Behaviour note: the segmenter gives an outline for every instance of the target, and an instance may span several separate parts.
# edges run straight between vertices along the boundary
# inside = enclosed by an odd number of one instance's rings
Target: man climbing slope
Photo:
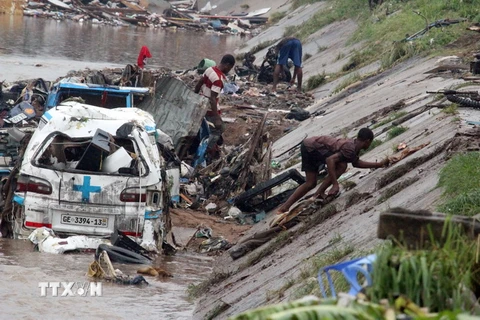
[[[346,171],[348,163],[352,163],[353,166],[359,168],[380,168],[386,166],[389,162],[388,157],[380,162],[367,162],[359,159],[360,151],[368,149],[374,137],[373,132],[368,128],[363,128],[359,130],[356,139],[349,139],[337,138],[329,136],[315,136],[307,138],[301,143],[302,171],[305,171],[306,177],[306,182],[299,186],[286,202],[277,209],[278,214],[287,212],[294,203],[300,199],[317,185],[318,173],[321,165],[326,164],[327,166],[328,175],[319,187],[313,198],[324,200],[327,196],[325,193],[328,187],[332,186],[327,195],[335,196],[339,191],[339,184],[337,179]]]

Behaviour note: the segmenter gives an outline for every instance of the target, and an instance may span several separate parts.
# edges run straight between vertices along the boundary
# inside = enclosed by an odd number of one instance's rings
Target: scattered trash
[[[457,19],[441,19],[429,24],[425,17],[420,13],[415,11],[413,12],[419,15],[425,19],[427,23],[427,26],[423,29],[417,32],[412,35],[406,37],[403,41],[406,42],[414,40],[422,36],[428,32],[431,28],[442,28],[450,25],[459,23],[468,20],[463,18]]]
[[[286,117],[288,119],[294,119],[299,121],[303,121],[307,119],[311,116],[309,112],[305,110],[298,107],[294,107]]]
[[[265,219],[266,217],[266,212],[264,211],[262,211],[259,213],[254,214],[253,219],[254,223],[257,223]]]
[[[210,238],[202,242],[202,243],[199,247],[201,253],[205,253],[214,251],[225,250],[229,249],[231,247],[230,243],[222,237],[218,237],[216,238]]]
[[[87,274],[88,277],[96,279],[102,279],[111,282],[127,285],[135,285],[139,286],[148,285],[148,283],[143,276],[137,276],[133,277],[133,278],[123,274],[120,270],[116,270],[114,269],[108,254],[104,251],[102,251],[95,255],[95,260],[89,266]]]
[[[111,261],[123,263],[140,264],[150,264],[151,260],[142,255],[136,253],[130,250],[125,249],[121,247],[102,244],[97,247],[96,256],[99,256],[100,252],[106,252],[108,255]]]
[[[158,276],[163,277],[172,277],[174,276],[170,273],[158,267],[146,266],[147,267],[143,267],[137,270],[137,273],[142,274],[148,275],[156,277]]]
[[[204,208],[206,209],[208,213],[215,213],[217,209],[217,205],[214,203],[210,203]]]
[[[271,166],[273,169],[277,169],[281,168],[281,165],[279,161],[273,160],[271,162]]]
[[[403,150],[403,149],[407,148],[407,147],[406,143],[402,143],[404,142],[400,143],[397,147],[397,151]]]
[[[414,147],[407,147],[405,148],[401,151],[395,154],[388,157],[390,165],[395,163],[398,162],[403,159],[430,144],[430,142],[427,142],[427,143]]]
[[[212,232],[211,228],[199,228],[195,234],[195,237],[198,238],[211,238],[212,236]]]
[[[225,217],[225,218],[229,217],[234,219],[239,216],[242,212],[241,210],[234,206],[233,206],[228,210],[227,215],[229,216]]]
[[[261,195],[267,192],[275,187],[284,183],[289,180],[293,180],[299,184],[305,183],[305,178],[295,169],[291,169],[273,178],[258,184],[249,190],[237,196],[234,201],[235,206],[244,212],[270,211],[275,207],[288,198],[295,188],[292,188],[264,200]]]
[[[41,252],[59,254],[75,251],[90,249],[97,249],[98,246],[102,244],[108,244],[111,242],[106,239],[94,238],[83,236],[71,236],[67,238],[58,238],[51,229],[45,227],[34,229],[34,231],[27,237],[38,249]]]

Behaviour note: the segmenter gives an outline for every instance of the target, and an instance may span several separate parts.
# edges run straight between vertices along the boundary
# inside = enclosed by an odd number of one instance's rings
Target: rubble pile
[[[229,16],[216,16],[208,14],[212,7],[197,8],[196,1],[192,3],[183,1],[177,2],[164,2],[159,6],[149,6],[148,2],[120,0],[109,1],[101,0],[42,0],[38,1],[28,1],[24,6],[23,14],[27,16],[40,17],[61,20],[70,20],[80,22],[89,21],[96,24],[119,26],[126,26],[133,25],[142,27],[161,28],[178,28],[203,31],[213,31],[228,34],[236,34],[243,35],[250,34],[268,21],[268,18],[258,16],[268,12],[269,8],[257,12],[245,13]]]
[[[257,82],[249,77],[241,77],[234,75],[225,86],[225,92],[220,97],[219,108],[226,127],[223,137],[223,143],[216,146],[218,151],[215,157],[207,157],[199,162],[196,157],[202,145],[200,141],[193,141],[203,117],[206,100],[192,91],[202,75],[196,69],[180,71],[172,71],[168,69],[140,69],[134,64],[112,69],[71,71],[64,77],[57,79],[54,83],[70,83],[89,84],[85,90],[105,90],[103,96],[112,85],[119,89],[126,85],[145,89],[146,94],[137,93],[135,106],[152,114],[159,128],[166,131],[173,139],[173,148],[165,148],[164,152],[174,152],[174,157],[164,154],[167,164],[167,170],[180,165],[179,180],[176,189],[170,192],[173,205],[180,210],[185,209],[203,212],[222,221],[229,220],[235,221],[239,224],[253,224],[265,218],[265,211],[275,203],[267,200],[281,194],[276,201],[283,199],[287,193],[283,190],[271,191],[275,183],[271,187],[246,197],[243,195],[272,179],[273,175],[283,169],[272,158],[272,142],[297,126],[299,122],[311,116],[305,108],[314,101],[311,95],[288,89],[286,84],[279,84],[280,91],[272,92],[267,84]],[[48,92],[55,87],[51,83],[38,79],[3,85],[1,101],[8,119],[12,118],[11,110],[25,101],[26,94],[32,96],[31,103],[47,100]],[[202,246],[198,246],[199,252],[213,252],[230,248],[230,243],[220,235],[202,241]],[[190,134],[182,133],[191,140],[180,140],[178,125],[171,128],[160,119],[163,111],[175,114],[184,129],[192,127]],[[35,107],[31,120],[39,119],[43,113],[43,109]],[[307,113],[307,117],[299,119],[295,118],[295,109]],[[235,200],[244,197],[252,206],[247,206]],[[178,107],[182,110],[181,114],[174,110]],[[61,89],[55,89],[58,95]]]

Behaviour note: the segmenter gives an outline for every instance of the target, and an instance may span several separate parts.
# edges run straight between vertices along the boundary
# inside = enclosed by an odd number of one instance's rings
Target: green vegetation
[[[358,81],[362,78],[359,73],[355,73],[345,78],[333,91],[333,93],[337,93],[341,91],[354,83]]]
[[[406,115],[408,113],[405,111],[399,111],[401,112],[396,112],[391,115],[387,116],[389,117],[377,123],[372,126],[372,129],[375,129],[393,121]]]
[[[462,215],[471,216],[480,213],[480,152],[472,152],[465,154],[455,155],[440,172],[439,186],[444,188],[443,197],[444,201],[438,209],[443,212]]]
[[[326,77],[325,73],[321,73],[323,74],[318,74],[313,76],[308,79],[306,86],[306,90],[309,91],[314,89],[318,87],[326,82]]]
[[[382,141],[377,139],[374,139],[367,150],[361,150],[360,152],[360,156],[361,156],[366,153],[372,150],[378,146],[382,144]]]
[[[342,67],[342,71],[345,72],[349,72],[349,71],[357,69],[364,64],[365,61],[368,61],[369,57],[376,54],[369,48],[360,51],[356,50],[354,51],[347,64],[346,64]]]
[[[468,239],[462,232],[460,226],[447,222],[444,227],[440,238],[436,240],[430,231],[430,243],[425,245],[420,250],[410,251],[399,243],[386,245],[378,252],[374,267],[375,271],[372,276],[373,286],[367,289],[367,294],[374,303],[386,298],[393,304],[397,295],[402,295],[413,301],[416,305],[428,308],[432,313],[444,310],[469,310],[475,301],[469,302],[470,293],[468,289],[474,290],[473,281],[478,269],[476,254],[478,249],[475,241]]]
[[[339,233],[335,233],[333,237],[329,241],[329,245],[331,245],[341,242],[343,238],[341,234]]]
[[[277,42],[279,40],[277,39],[273,40],[271,40],[262,42],[257,45],[250,50],[251,53],[254,54],[262,50],[271,46]]]
[[[345,56],[345,54],[343,52],[339,51],[335,59],[335,61],[338,61],[344,58]]]
[[[388,131],[387,135],[387,139],[390,140],[400,135],[409,129],[407,128],[409,127],[399,126],[394,126]]]
[[[428,23],[447,18],[453,19],[460,18],[465,18],[472,22],[480,22],[480,8],[477,2],[472,0],[448,0],[384,1],[384,3],[376,7],[372,13],[366,0],[325,0],[328,4],[321,10],[300,26],[291,27],[286,30],[285,36],[294,36],[303,40],[323,27],[333,22],[348,19],[354,19],[359,25],[358,29],[352,36],[349,42],[354,43],[364,41],[364,49],[356,52],[349,63],[344,67],[348,70],[380,60],[383,68],[387,68],[414,55],[423,54],[428,54],[439,49],[443,49],[445,45],[451,43],[465,33],[465,27],[463,23],[454,24],[441,28],[431,28],[426,34],[409,42],[403,42],[407,35],[412,35],[425,28],[427,19]],[[311,0],[294,0],[293,8],[317,1]],[[421,12],[420,16],[414,12]]]
[[[339,245],[328,251],[317,255],[311,258],[309,264],[302,270],[299,281],[308,279],[308,278],[316,276],[320,268],[338,263],[347,256],[355,251],[354,247],[348,244]],[[342,292],[348,289],[348,284],[343,276],[337,272],[332,272],[331,274],[334,285],[337,292]],[[302,285],[298,292],[294,292],[294,297],[299,297],[306,294],[311,294],[318,291],[318,282],[314,281],[317,285],[312,287],[310,292],[306,292]],[[325,281],[326,290],[329,292],[328,285]],[[336,243],[340,243],[341,238],[339,242],[337,239]]]
[[[452,105],[447,106],[449,107],[443,109],[442,112],[443,112],[450,115],[454,115],[458,114],[458,105],[454,103],[450,104]]]
[[[328,47],[326,46],[318,46],[317,54],[318,53],[322,52],[328,49]]]
[[[196,285],[194,284],[189,284],[187,291],[188,296],[190,299],[194,299],[199,297],[207,292],[210,288],[216,284],[221,282],[229,277],[230,275],[229,273],[225,273],[221,272],[219,273],[212,273],[208,279]]]
[[[275,298],[283,298],[284,296],[285,291],[292,287],[294,284],[295,286],[295,279],[291,278],[288,278],[287,280],[281,288],[277,290],[271,291],[267,291],[266,296],[266,300],[269,301]]]
[[[290,233],[287,231],[283,231],[277,235],[273,240],[269,242],[267,246],[260,251],[255,251],[249,258],[246,263],[240,266],[238,270],[242,270],[252,265],[255,265],[265,257],[273,253],[279,248],[283,247],[286,243],[290,241]]]
[[[311,4],[317,2],[324,1],[322,0],[293,0],[292,6],[292,10],[296,9],[301,6],[304,5]]]
[[[268,20],[270,24],[274,24],[276,23],[285,17],[287,13],[286,11],[278,11],[273,13],[269,16]]]
[[[205,315],[205,319],[208,320],[212,320],[225,311],[230,307],[230,305],[220,300],[220,304],[217,304],[210,312]]]
[[[327,25],[333,22],[342,20],[346,18],[356,17],[360,12],[364,17],[368,11],[369,13],[368,2],[363,0],[332,0],[328,1],[330,5],[326,6],[326,9],[318,12],[300,26],[295,27],[295,31],[291,34],[301,40],[305,40],[310,35]],[[304,4],[315,2],[311,0],[295,0],[292,7],[296,9],[295,3],[299,3],[297,7]]]
[[[419,177],[413,177],[405,179],[401,182],[400,182],[389,188],[383,192],[382,193],[377,203],[382,203],[390,198],[402,190],[419,180]]]

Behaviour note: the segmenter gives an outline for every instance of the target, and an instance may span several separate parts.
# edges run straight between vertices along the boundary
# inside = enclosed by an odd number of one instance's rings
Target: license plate
[[[86,226],[101,227],[106,228],[108,225],[108,218],[98,218],[83,216],[79,216],[63,214],[62,216],[61,214],[61,224],[80,225]]]
[[[21,113],[15,116],[5,120],[5,121],[9,123],[13,123],[15,124],[27,118],[27,115],[23,114],[25,113]]]

